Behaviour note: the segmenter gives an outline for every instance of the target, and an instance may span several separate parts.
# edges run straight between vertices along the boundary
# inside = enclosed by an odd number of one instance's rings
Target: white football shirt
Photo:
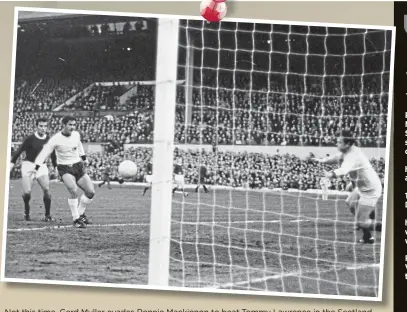
[[[320,179],[320,185],[324,187],[330,187],[331,182],[330,179],[324,177]]]
[[[60,132],[51,137],[49,141],[44,146],[42,150],[36,159],[35,163],[39,165],[43,164],[50,154],[55,150],[58,165],[72,165],[76,163],[82,161],[81,156],[85,155],[84,149],[80,139],[80,135],[78,131],[73,131],[70,136],[64,135]]]
[[[333,171],[338,176],[344,176],[348,174],[350,178],[355,184],[358,189],[362,192],[376,192],[380,193],[382,190],[382,186],[381,181],[378,175],[372,166],[369,160],[360,148],[356,146],[352,146],[347,152],[342,154],[343,161],[340,168]]]

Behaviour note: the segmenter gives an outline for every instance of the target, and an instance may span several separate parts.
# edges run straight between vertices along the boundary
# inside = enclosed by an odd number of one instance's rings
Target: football
[[[118,171],[121,177],[126,180],[131,179],[135,177],[137,173],[137,166],[133,161],[129,160],[123,160],[125,161],[121,162],[118,168]]]
[[[226,0],[204,0],[201,2],[200,9],[201,15],[209,22],[218,22],[222,20],[225,16],[227,11],[227,7],[225,1]]]

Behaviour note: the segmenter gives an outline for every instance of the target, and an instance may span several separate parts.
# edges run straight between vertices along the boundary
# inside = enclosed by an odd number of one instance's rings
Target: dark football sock
[[[372,237],[371,233],[369,229],[363,229],[363,239],[365,242],[369,242],[370,238],[372,238]]]
[[[45,209],[45,214],[46,216],[50,216],[51,204],[51,196],[49,194],[45,194],[43,198],[44,205]]]
[[[207,191],[208,193],[208,190],[206,186],[204,184],[203,187],[206,193]]]
[[[30,207],[29,203],[31,198],[31,194],[24,194],[23,197],[25,208],[25,213],[27,216],[30,212]]]

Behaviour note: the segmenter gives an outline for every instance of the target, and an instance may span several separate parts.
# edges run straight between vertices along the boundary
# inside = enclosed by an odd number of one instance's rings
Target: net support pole
[[[153,177],[150,225],[149,264],[149,271],[148,284],[152,286],[167,286],[169,281],[169,268],[171,225],[172,191],[173,158],[174,142],[175,115],[176,99],[176,87],[178,54],[179,22],[177,19],[158,19],[158,28],[156,71],[155,108],[154,128]]]
[[[186,50],[186,55],[185,90],[185,131],[189,130],[186,128],[192,124],[192,111],[193,105],[192,101],[193,83],[193,71],[194,59],[193,42],[193,38],[187,31],[186,33],[188,46]],[[187,132],[186,133],[185,137],[187,137]]]

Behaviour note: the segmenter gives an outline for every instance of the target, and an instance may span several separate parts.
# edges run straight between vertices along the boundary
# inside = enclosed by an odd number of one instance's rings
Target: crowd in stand
[[[175,141],[179,143],[200,144],[210,144],[215,141],[220,145],[284,145],[327,146],[335,144],[335,132],[341,127],[349,128],[357,135],[359,146],[370,147],[385,146],[387,98],[374,92],[370,95],[362,96],[350,95],[339,99],[333,94],[322,98],[313,94],[305,95],[294,92],[283,94],[284,89],[276,89],[271,92],[263,89],[250,93],[225,88],[217,90],[203,89],[192,93],[192,109],[190,123],[186,122],[184,88],[180,87],[177,94]],[[121,160],[130,159],[136,162],[140,169],[135,181],[144,182],[144,167],[151,154],[151,150],[146,148],[123,151],[123,143],[152,143],[154,130],[154,86],[132,84],[125,86],[114,83],[108,87],[98,83],[89,85],[89,80],[81,84],[41,82],[38,86],[28,82],[20,83],[16,87],[12,141],[21,142],[26,135],[34,131],[35,119],[46,116],[49,120],[50,135],[61,129],[59,112],[51,111],[71,97],[80,93],[72,103],[63,106],[61,111],[88,111],[88,115],[78,117],[77,128],[81,134],[83,142],[116,143],[116,149],[108,152],[90,154],[88,171],[93,180],[101,180],[105,166],[112,167],[112,180],[118,179],[117,167]],[[198,180],[199,165],[204,164],[208,169],[207,184],[258,189],[279,187],[301,189],[320,188],[319,183],[323,168],[309,160],[301,159],[294,155],[274,155],[226,152],[214,153],[178,150],[179,155],[184,159],[186,184],[195,184]],[[380,175],[384,178],[384,159],[372,159],[372,163]],[[133,87],[137,87],[137,92],[120,104],[119,97]],[[344,190],[346,183],[344,178],[333,182],[331,189]],[[110,115],[101,115],[95,113],[102,110],[116,111]],[[79,92],[89,86],[88,92]],[[12,175],[18,177],[18,169]]]
[[[345,97],[339,100],[335,97],[326,97],[322,102],[321,97],[298,95],[284,95],[279,92],[258,91],[251,94],[221,90],[216,94],[212,89],[193,93],[193,99],[190,120],[185,115],[185,99],[183,89],[178,88],[175,134],[175,141],[179,143],[198,144],[209,144],[216,138],[218,144],[247,145],[281,145],[326,146],[333,145],[336,131],[341,128],[347,128],[357,135],[360,145],[366,147],[384,147],[386,140],[387,114],[387,97],[376,95],[358,97],[354,96]],[[90,141],[103,142],[114,139],[122,143],[144,143],[153,141],[154,101],[154,87],[141,85],[136,87],[137,93],[120,103],[118,98],[134,85],[122,86],[116,84],[107,87],[100,84],[93,84],[89,89],[81,94],[73,101],[61,109],[65,111],[79,110],[96,112],[105,111],[133,112],[138,118],[136,122],[133,116],[113,115],[110,119],[84,117],[79,121],[80,129],[88,136]],[[15,106],[14,124],[18,125],[13,132],[13,141],[19,140],[32,130],[34,119],[27,111],[37,111],[48,112],[53,108],[52,101],[53,97],[65,98],[78,92],[77,86],[65,91],[47,93],[48,88],[40,85],[33,94],[24,94],[31,88],[26,86],[19,89]],[[56,122],[49,114],[51,124]],[[135,133],[130,133],[132,128]]]
[[[47,78],[49,79],[27,80],[17,80],[16,83],[14,95],[14,112],[18,113],[27,112],[45,112],[55,109],[67,100],[81,91],[91,82],[88,80],[74,80],[70,79],[62,80],[53,79]]]
[[[384,68],[370,70],[378,73],[355,74],[326,72],[326,68],[309,67],[309,73],[298,74],[299,68],[290,68],[290,75],[276,65],[275,70],[257,68],[253,70],[254,63],[245,71],[233,64],[234,68],[224,68],[218,64],[211,69],[207,66],[194,68],[192,80],[178,86],[176,99],[175,142],[181,144],[256,145],[331,146],[335,144],[335,135],[338,129],[346,128],[352,131],[361,147],[386,147],[388,95],[388,75]],[[60,119],[65,114],[74,114],[77,118],[77,128],[84,143],[113,143],[115,147],[102,152],[89,155],[90,160],[89,173],[93,179],[99,180],[103,173],[103,168],[108,165],[115,169],[122,159],[132,159],[139,165],[140,171],[135,180],[142,183],[144,176],[144,166],[151,153],[151,149],[141,148],[124,151],[123,143],[152,143],[154,138],[154,120],[155,86],[137,82],[154,80],[155,48],[145,38],[125,37],[116,42],[99,40],[70,44],[69,49],[64,41],[41,41],[26,35],[27,43],[37,43],[35,47],[22,41],[21,46],[31,46],[42,56],[31,60],[32,51],[20,48],[17,56],[16,81],[14,96],[12,142],[20,142],[35,130],[35,120],[40,117],[49,118],[49,131],[51,135],[61,129]],[[305,189],[318,188],[323,168],[309,160],[301,159],[294,155],[241,154],[233,152],[206,153],[178,150],[186,165],[186,183],[195,184],[198,179],[199,163],[205,164],[208,169],[207,183],[211,185],[226,185],[235,187],[266,188],[280,187]],[[384,159],[376,159],[371,161],[379,174],[384,175]],[[332,188],[343,189],[345,181],[339,180],[334,182]],[[375,62],[366,58],[365,71]],[[112,177],[117,179],[117,173],[113,170]]]
[[[117,142],[122,144],[135,143],[151,143],[153,139],[153,123],[154,119],[153,112],[149,111],[136,111],[122,116],[114,116],[110,115],[104,116],[97,116],[79,117],[77,120],[77,129],[81,135],[82,142],[86,143],[91,142],[98,142],[105,143],[111,141]],[[20,113],[14,115],[12,139],[13,142],[22,142],[25,136],[31,133],[35,130],[35,119],[42,117],[49,118],[49,134],[51,135],[61,130],[62,125],[59,117],[55,117],[53,113],[48,112],[46,113],[28,114]]]
[[[271,189],[276,188],[305,190],[310,189],[320,189],[320,181],[324,170],[332,170],[332,166],[318,164],[310,158],[302,159],[293,154],[272,154],[257,153],[220,152],[176,149],[174,153],[174,160],[182,157],[186,184],[197,184],[199,180],[199,169],[203,164],[207,169],[207,175],[204,180],[209,185],[227,186],[237,188],[243,187],[253,189]],[[129,148],[125,151],[121,145],[114,147],[106,147],[106,151],[88,153],[89,164],[86,169],[92,180],[101,181],[106,167],[110,167],[110,178],[114,181],[121,180],[117,170],[119,163],[126,159],[134,161],[139,169],[137,175],[131,182],[145,182],[145,168],[148,160],[152,159],[152,149],[148,147]],[[385,162],[383,158],[371,159],[371,164],[384,182]],[[348,182],[347,177],[341,177],[333,180],[330,189],[344,191]],[[49,161],[49,166],[51,178],[57,178],[57,174]],[[20,177],[19,165],[12,173],[12,177],[16,178]]]

